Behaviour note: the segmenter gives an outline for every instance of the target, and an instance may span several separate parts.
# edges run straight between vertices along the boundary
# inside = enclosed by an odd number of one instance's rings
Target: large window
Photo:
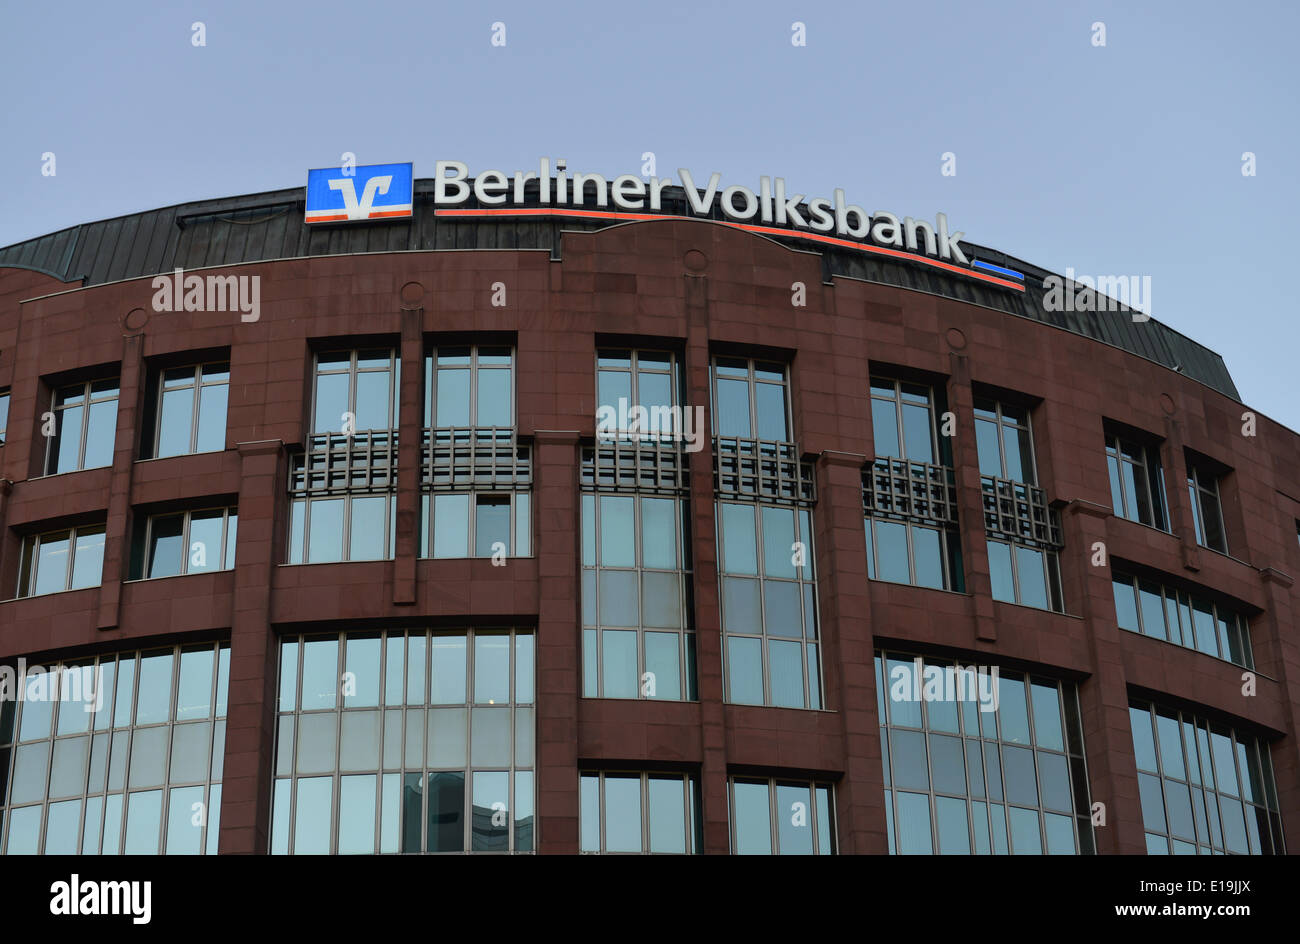
[[[460,428],[509,428],[514,426],[514,407],[513,350],[508,346],[475,346],[445,346],[435,349],[425,360],[427,398],[425,409],[425,426],[441,429]]]
[[[179,455],[224,450],[230,374],[228,362],[211,362],[196,365],[164,369],[159,379],[152,456],[160,458]]]
[[[601,771],[583,771],[580,780],[580,851],[586,853],[607,853],[684,854],[701,852],[702,847],[702,828],[698,788],[695,778],[684,774]]]
[[[786,395],[786,370],[783,364],[740,358],[718,357],[714,359],[713,382],[715,435],[725,438],[756,439],[767,441],[784,442],[791,438]]]
[[[889,849],[898,854],[1072,854],[1094,852],[1078,705],[1074,685],[987,666],[964,666],[953,662],[877,652],[875,661]]]
[[[598,424],[604,410],[615,420],[612,428],[599,427],[598,432],[606,438],[635,439],[657,438],[674,434],[674,421],[680,423],[680,403],[675,358],[670,352],[645,350],[600,349],[597,358],[597,414]]]
[[[287,637],[281,644],[278,726],[271,847],[272,853],[311,854],[532,851],[533,845],[534,787],[534,654],[532,633],[508,630],[443,631],[438,630]]]
[[[17,596],[32,596],[97,586],[101,584],[105,536],[105,525],[99,524],[81,526],[28,536],[23,543]]]
[[[108,655],[45,668],[29,667],[22,701],[0,700],[0,821],[6,854],[216,854],[219,826],[229,672],[228,643]]]
[[[47,475],[112,465],[117,420],[119,388],[117,377],[63,386],[54,391],[51,406],[53,417],[53,435],[48,437],[45,469]]]
[[[1158,446],[1153,443],[1145,443],[1107,430],[1106,448],[1113,509],[1115,515],[1163,530],[1169,531],[1169,521],[1163,473],[1160,463]]]
[[[950,452],[946,439],[941,441],[936,424],[936,392],[930,387],[874,375],[871,379],[871,399],[875,460],[864,472],[864,522],[868,576],[873,579],[939,589],[963,591],[964,583]]]
[[[132,552],[131,579],[156,578],[230,569],[234,567],[237,526],[237,514],[234,508],[211,508],[167,514],[149,516],[137,524]]]
[[[976,396],[974,403],[976,438],[980,474],[1012,481],[1037,484],[1037,477],[1029,410],[1019,405]]]
[[[1206,463],[1194,461],[1189,455],[1187,482],[1194,522],[1196,541],[1202,546],[1226,554],[1228,549],[1223,521],[1220,488],[1220,477]]]
[[[990,537],[987,542],[993,598],[996,600],[1057,611],[1063,610],[1058,554],[1052,549],[998,540]]]
[[[359,432],[396,429],[398,424],[396,392],[399,388],[400,360],[393,349],[321,352],[316,357],[312,432],[317,433]]]
[[[833,809],[833,791],[830,784],[804,781],[737,777],[729,780],[729,801],[731,817],[732,853],[743,855],[833,855],[836,848]]]
[[[294,500],[291,507],[289,564],[392,559],[395,553],[396,497],[392,492],[378,494],[301,497]]]
[[[1278,800],[1268,744],[1252,735],[1183,712],[1136,701],[1129,707],[1148,854],[1285,854]]]
[[[526,557],[531,555],[530,527],[530,493],[525,491],[476,491],[466,492],[425,494],[421,496],[422,521],[428,522],[421,535],[421,557],[440,558],[491,557]]]
[[[683,499],[645,495],[586,494],[582,496],[583,536],[582,612],[583,616],[583,695],[587,697],[696,700],[695,642],[691,616],[691,578],[688,554],[686,503]]]
[[[814,558],[810,514],[807,509],[719,501],[717,508],[717,543],[722,552],[720,564],[727,700],[733,703],[817,709],[822,707],[819,660]]]
[[[1241,612],[1202,596],[1116,571],[1113,575],[1113,590],[1119,628],[1175,643],[1250,669],[1254,667],[1248,620]]]

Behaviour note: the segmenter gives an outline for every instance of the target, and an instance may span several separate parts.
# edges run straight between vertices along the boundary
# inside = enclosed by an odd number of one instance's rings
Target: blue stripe
[[[1023,281],[1024,277],[1023,273],[979,260],[974,260],[971,265],[996,272]]]

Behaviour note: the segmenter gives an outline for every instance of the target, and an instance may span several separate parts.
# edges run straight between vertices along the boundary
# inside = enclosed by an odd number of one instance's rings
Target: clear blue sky
[[[471,168],[528,169],[543,155],[566,158],[573,169],[607,174],[640,173],[642,151],[654,151],[660,176],[677,177],[678,166],[753,188],[760,173],[785,176],[794,190],[818,197],[839,186],[865,208],[928,218],[941,209],[968,238],[1062,273],[1151,275],[1153,316],[1223,355],[1248,405],[1300,430],[1296,377],[1295,235],[1300,188],[1297,182],[1300,6],[1292,2],[1142,3],[1060,0],[913,3],[733,2],[444,4],[431,2],[273,3],[266,0],[156,4],[112,2],[7,4],[0,102],[0,246],[81,222],[203,198],[303,185],[306,168],[336,165],[345,150],[367,163],[413,160],[417,176],[431,176],[436,159],[465,160]],[[41,177],[41,154],[56,153],[57,177]],[[957,176],[941,176],[940,155],[956,153]],[[790,44],[794,21],[806,23],[807,47]],[[1257,177],[1240,173],[1244,151],[1257,155]],[[207,46],[191,45],[192,22],[205,23]],[[495,21],[506,23],[506,46],[490,45]],[[1090,43],[1096,20],[1106,24],[1106,47]]]

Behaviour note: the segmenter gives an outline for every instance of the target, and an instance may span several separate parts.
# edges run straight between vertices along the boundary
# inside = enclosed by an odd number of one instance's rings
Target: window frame
[[[1127,436],[1107,429],[1105,437],[1108,470],[1113,512],[1117,499],[1123,510],[1118,516],[1127,520],[1171,534],[1172,530],[1165,480],[1165,470],[1161,461],[1161,449],[1159,444]],[[1141,482],[1148,504],[1152,511],[1153,520],[1149,522],[1140,519],[1138,496],[1129,496],[1123,467],[1126,463],[1141,471],[1133,477]],[[1134,452],[1140,453],[1140,462],[1125,458],[1125,444],[1137,447]],[[1115,495],[1114,484],[1119,483],[1120,495]]]
[[[94,588],[102,586],[103,578],[103,551],[100,556],[100,573],[98,582],[82,587],[71,587],[76,569],[77,542],[82,535],[104,534],[106,546],[107,540],[106,524],[97,522],[31,533],[24,536],[21,546],[18,573],[18,591],[16,598],[27,598]],[[68,555],[62,589],[39,592],[34,590],[39,579],[40,548],[47,537],[67,533]]]
[[[797,442],[794,427],[790,363],[754,357],[726,355],[713,355],[710,359],[710,413],[713,437],[721,439],[738,439],[764,442]],[[719,427],[720,418],[718,389],[720,379],[738,381],[743,379],[735,374],[718,374],[719,361],[742,361],[746,362],[746,377],[750,436],[737,436],[722,433]],[[787,438],[783,440],[767,440],[758,435],[760,426],[757,391],[759,383],[779,387],[782,393],[784,416],[783,420]],[[764,365],[768,368],[780,367],[782,375],[781,381],[758,377],[759,365]],[[736,365],[726,369],[737,370]]]
[[[393,560],[395,556],[397,494],[394,489],[393,490],[346,492],[335,494],[315,494],[291,495],[289,499],[287,561],[288,566],[341,563],[371,563]],[[350,555],[351,547],[354,499],[382,498],[386,501],[384,556],[377,558],[362,558],[353,560]],[[325,501],[343,501],[342,529],[340,543],[342,554],[337,560],[310,561],[311,519],[311,504]],[[301,544],[296,539],[296,521],[299,506],[302,508],[302,527]]]
[[[1004,600],[994,597],[995,601],[1038,609],[1048,612],[1064,613],[1064,596],[1058,551],[1052,548],[1017,542],[986,536],[986,545],[999,544],[1008,547],[1011,567],[1011,578],[1014,596],[1014,600]],[[1025,603],[1022,590],[1018,550],[1022,549],[1042,555],[1044,586],[1047,596],[1047,607],[1038,607],[1031,603]],[[993,575],[992,555],[989,554],[991,583]]]
[[[183,364],[172,367],[159,367],[157,374],[157,388],[154,405],[154,430],[150,458],[169,458],[187,455],[208,454],[225,450],[225,432],[228,428],[229,406],[229,392],[231,384],[230,360],[201,360],[192,365]],[[158,455],[162,441],[165,393],[188,390],[194,391],[190,422],[190,445],[188,450],[163,456]],[[197,448],[198,442],[203,388],[225,386],[227,390],[227,401],[223,425],[222,448],[199,452]],[[189,384],[168,388],[165,377],[168,372],[193,366],[194,380]],[[225,364],[226,379],[219,381],[204,381],[203,372],[205,368],[218,366]]]
[[[1229,554],[1226,528],[1222,508],[1222,494],[1220,483],[1222,477],[1214,474],[1193,462],[1187,464],[1187,482],[1192,513],[1195,538],[1199,546],[1225,555]],[[1221,546],[1210,544],[1208,540],[1209,532],[1206,526],[1207,520],[1207,506],[1212,510],[1214,518],[1217,522]],[[1208,478],[1211,484],[1207,486],[1201,479]]]
[[[45,447],[44,476],[112,467],[113,461],[112,452],[107,465],[85,466],[86,451],[92,404],[114,401],[114,421],[112,433],[115,451],[117,422],[120,416],[121,376],[111,376],[54,386],[51,390],[49,410],[55,420],[56,435],[45,437]],[[56,442],[62,439],[64,426],[60,412],[79,407],[82,411],[79,431],[78,456],[75,467],[61,472],[51,466],[56,460]],[[82,388],[83,401],[70,407],[66,404],[58,405],[60,393],[78,386]],[[93,391],[94,385],[110,380],[114,382],[112,396],[102,392],[96,397]]]
[[[136,580],[157,580],[190,575],[189,564],[192,548],[190,539],[192,515],[218,510],[222,512],[221,551],[221,566],[198,571],[193,574],[228,571],[234,569],[234,561],[226,561],[227,547],[234,553],[234,548],[229,546],[232,518],[237,535],[238,517],[236,504],[187,509],[179,512],[163,512],[147,515],[145,523],[142,565],[142,575]],[[154,560],[152,536],[155,520],[182,515],[182,542],[181,567],[177,574],[155,577],[149,576]]]
[[[953,461],[945,437],[939,435],[938,412],[939,405],[935,385],[931,383],[903,380],[896,376],[872,371],[868,378],[869,412],[872,420],[873,448],[874,459],[893,459],[904,462],[953,467]],[[933,459],[927,460],[905,456],[886,456],[875,454],[874,401],[889,402],[894,406],[895,432],[900,452],[906,453],[907,449],[903,405],[918,406],[921,404],[903,400],[903,385],[926,388],[927,394],[925,407],[928,413],[930,445]],[[877,393],[877,388],[882,388],[887,384],[892,385],[892,397]]]
[[[805,780],[795,777],[769,777],[734,774],[727,777],[727,793],[729,834],[729,854],[740,855],[736,815],[735,787],[738,782],[755,785],[762,785],[766,787],[769,824],[769,855],[798,854],[804,853],[781,853],[780,848],[780,832],[777,793],[778,787],[808,788],[810,803],[808,826],[812,841],[811,856],[836,855],[838,851],[837,819],[835,805],[835,784],[828,780]],[[821,839],[818,834],[819,802],[818,793],[823,789],[827,792],[827,823],[831,849],[820,850]]]
[[[312,356],[310,430],[309,436],[321,436],[342,431],[331,428],[321,429],[318,413],[319,377],[325,376],[347,375],[348,381],[348,412],[355,418],[357,413],[358,376],[364,373],[387,373],[389,380],[388,413],[389,426],[381,428],[354,429],[354,436],[370,432],[396,432],[400,423],[400,378],[401,362],[400,351],[397,347],[380,345],[373,347],[363,346],[349,347],[329,347],[314,351]],[[386,351],[389,359],[386,367],[359,367],[358,363],[363,352],[375,352]],[[349,356],[348,366],[328,366],[322,371],[320,360],[322,356],[337,355],[346,352]]]
[[[1038,486],[1038,472],[1035,440],[1032,421],[1032,411],[1029,407],[1009,403],[1001,398],[993,397],[975,396],[973,402],[973,411],[976,430],[977,465],[979,458],[979,446],[978,423],[993,423],[997,432],[1000,473],[997,477],[1009,481],[1015,481],[1034,486]],[[1030,465],[1027,478],[1022,479],[1013,478],[1009,475],[1004,433],[1005,429],[1022,430],[1027,434]],[[1004,405],[1012,405],[1024,410],[1025,420],[1023,425],[1006,418]],[[982,411],[995,413],[995,418],[991,420],[978,414]],[[981,406],[981,401],[992,405],[994,409],[990,411]]]
[[[695,774],[666,771],[584,767],[579,772],[579,855],[690,855],[703,853],[702,831],[703,819],[701,813],[699,777]],[[618,779],[638,779],[640,794],[640,849],[636,851],[626,850],[608,850],[607,845],[607,798],[605,783],[608,776]],[[681,782],[683,791],[684,852],[660,852],[651,849],[650,798],[650,784],[651,780],[672,780]],[[598,807],[595,813],[599,849],[583,848],[584,819],[588,813],[582,801],[583,789],[582,781],[589,778],[596,779]]]
[[[448,343],[431,345],[424,353],[424,380],[425,384],[423,428],[427,430],[446,429],[518,429],[517,347],[513,342],[493,343],[472,342],[463,344]],[[437,426],[437,385],[439,369],[468,372],[470,399],[467,408],[470,422],[465,426]],[[504,426],[479,426],[479,370],[508,372],[510,383],[510,422]],[[438,366],[439,351],[451,350],[469,348],[471,362],[467,365],[448,365],[445,369]],[[503,349],[509,351],[510,364],[480,364],[481,351],[485,349]]]

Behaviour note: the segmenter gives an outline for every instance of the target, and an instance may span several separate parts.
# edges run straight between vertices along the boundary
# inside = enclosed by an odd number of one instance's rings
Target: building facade
[[[306,227],[300,189],[192,204],[77,227],[0,250],[0,660],[0,690],[0,852],[51,852],[1277,853],[1295,847],[1300,821],[1300,589],[1300,436],[1243,406],[1218,355],[1132,312],[1051,312],[1038,285],[1048,273],[988,249],[978,255],[1024,277],[1022,287],[728,225],[724,220],[438,216],[418,181],[412,220]]]

